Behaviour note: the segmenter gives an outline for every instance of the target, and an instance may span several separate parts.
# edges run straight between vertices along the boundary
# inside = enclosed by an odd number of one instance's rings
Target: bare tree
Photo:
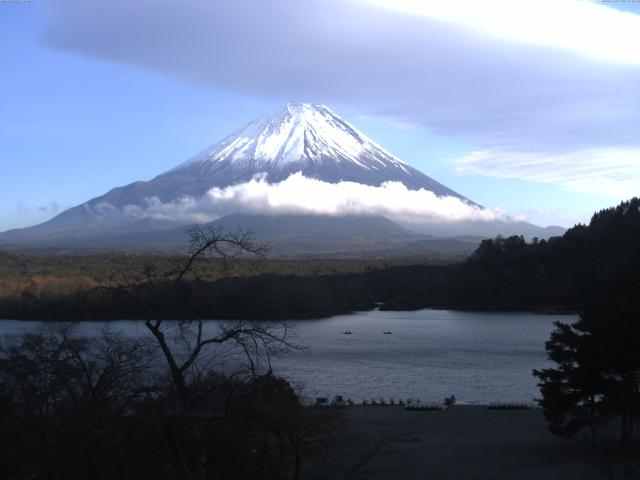
[[[180,265],[168,272],[158,272],[157,268],[149,266],[136,276],[118,280],[113,279],[106,288],[126,297],[141,307],[145,313],[144,324],[162,353],[167,365],[175,392],[176,410],[168,413],[167,438],[184,479],[203,478],[205,462],[202,435],[202,423],[212,416],[212,412],[196,407],[192,387],[209,368],[216,348],[225,345],[235,345],[247,361],[247,374],[252,377],[262,373],[271,374],[271,359],[274,352],[295,347],[290,340],[290,331],[285,322],[278,323],[243,320],[220,322],[215,330],[209,329],[201,319],[166,322],[145,297],[147,289],[167,283],[178,289],[188,279],[197,279],[202,265],[218,262],[226,269],[231,261],[239,256],[263,256],[266,252],[266,245],[255,242],[251,233],[241,229],[234,233],[227,233],[218,227],[208,225],[195,227],[189,230],[190,248],[186,257]],[[190,427],[196,452],[189,460],[176,441],[176,422],[190,422],[200,421],[200,427]]]
[[[0,472],[2,478],[101,478],[110,475],[121,478],[130,474],[138,461],[127,448],[131,443],[131,436],[126,434],[128,416],[134,412],[148,393],[150,366],[149,348],[137,339],[126,338],[114,332],[105,330],[89,337],[80,335],[73,324],[57,324],[44,326],[36,332],[2,340],[0,344],[0,397],[5,400],[0,418],[3,429],[2,465]]]
[[[174,269],[167,272],[158,272],[154,266],[148,266],[138,275],[121,280],[112,279],[107,288],[125,296],[143,308],[145,315],[144,323],[162,352],[168,366],[178,399],[178,410],[184,410],[188,404],[188,376],[208,347],[231,343],[237,345],[246,356],[252,374],[256,373],[257,361],[265,360],[269,372],[271,355],[273,351],[293,346],[289,340],[289,330],[286,324],[240,320],[220,323],[218,328],[215,332],[207,331],[202,320],[183,320],[176,322],[165,322],[161,317],[145,299],[143,292],[156,285],[168,282],[177,287],[188,278],[198,278],[201,265],[222,261],[222,267],[226,269],[231,261],[240,255],[264,256],[267,250],[266,245],[255,242],[251,232],[242,229],[230,234],[214,225],[192,227],[188,232],[190,239],[190,248],[184,261]],[[167,336],[172,327],[176,327],[177,334],[173,341]],[[178,345],[186,350],[177,353]]]

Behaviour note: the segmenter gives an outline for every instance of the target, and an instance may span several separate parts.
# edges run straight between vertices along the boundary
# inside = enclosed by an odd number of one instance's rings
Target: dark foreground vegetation
[[[145,285],[143,294],[161,318],[295,318],[318,317],[381,306],[385,309],[451,308],[462,309],[558,311],[580,311],[597,297],[633,299],[639,285],[640,271],[640,200],[633,199],[616,207],[596,213],[589,224],[575,226],[562,237],[530,242],[521,237],[498,238],[483,241],[475,253],[464,263],[445,265],[412,264],[415,259],[389,265],[388,261],[287,261],[243,260],[227,270],[220,270],[221,261],[196,263],[193,270],[178,287],[171,280],[148,272],[166,272],[184,258],[128,257],[90,257],[87,267],[83,267],[84,257],[61,257],[55,267],[48,263],[56,260],[34,260],[43,274],[10,288],[5,279],[4,294],[0,295],[0,317],[19,319],[48,319],[63,320],[144,318],[145,313],[139,303],[124,297],[115,290],[95,288],[134,282]],[[5,256],[2,260],[4,271],[15,272],[22,262],[23,270],[38,271],[35,267],[25,266],[25,257]],[[50,275],[51,270],[76,273],[68,283],[59,277]]]
[[[638,429],[640,417],[640,311],[632,299],[618,296],[613,299],[601,297],[595,298],[591,305],[581,314],[579,321],[572,324],[557,323],[556,328],[546,346],[549,358],[555,363],[554,367],[534,371],[534,375],[538,378],[542,396],[540,402],[551,432],[561,438],[582,438],[590,440],[590,463],[611,479],[632,479],[640,472],[640,433]]]
[[[331,408],[319,409],[302,404],[298,395],[287,382],[266,371],[251,370],[244,361],[231,373],[216,372],[211,351],[200,351],[197,361],[183,370],[184,385],[177,384],[153,343],[123,338],[106,332],[96,338],[79,337],[68,323],[4,342],[0,355],[0,479],[173,479],[294,479],[303,478],[334,479],[352,478],[378,447],[374,437],[362,438],[350,434],[345,428],[342,412]],[[266,331],[259,333],[247,325],[218,333],[238,341],[263,339]],[[252,351],[251,362],[258,361]]]
[[[143,277],[118,279],[99,289],[130,301],[142,310],[148,336],[131,340],[104,330],[101,335],[81,336],[74,332],[74,323],[48,324],[41,332],[1,340],[0,351],[0,479],[256,479],[340,478],[351,479],[379,448],[368,439],[357,439],[344,432],[341,413],[333,408],[316,408],[305,405],[287,381],[274,375],[271,366],[272,355],[300,347],[292,343],[287,325],[243,320],[222,322],[211,331],[202,321],[164,322],[147,292],[156,279],[178,291],[198,262],[218,258],[227,260],[238,253],[261,254],[263,248],[242,232],[232,236],[207,227],[191,231],[191,253],[173,270],[161,272],[149,267],[142,272]]]
[[[527,243],[520,237],[484,241],[468,261],[456,265],[404,266],[330,275],[269,275],[205,278],[198,272],[225,264],[238,254],[262,255],[263,251],[247,234],[230,235],[206,228],[193,231],[190,254],[173,263],[150,265],[89,282],[85,288],[55,295],[7,295],[1,301],[1,315],[16,318],[69,319],[140,318],[149,335],[135,341],[106,332],[90,338],[77,335],[72,324],[50,324],[38,333],[4,340],[0,347],[0,478],[69,479],[320,479],[377,478],[367,466],[401,478],[410,470],[402,463],[408,459],[419,463],[429,457],[412,446],[401,460],[379,455],[397,450],[399,444],[422,444],[422,434],[382,426],[382,417],[351,411],[307,406],[286,380],[277,377],[271,369],[271,356],[296,348],[285,323],[263,321],[267,318],[317,316],[373,306],[379,301],[387,310],[430,307],[506,309],[580,310],[580,320],[572,324],[558,323],[546,346],[552,367],[534,371],[541,389],[540,405],[551,433],[571,443],[555,443],[535,430],[536,418],[512,411],[507,422],[494,416],[508,413],[474,414],[459,421],[447,411],[450,420],[427,422],[431,432],[442,430],[449,462],[420,467],[416,472],[507,479],[515,470],[546,478],[636,478],[640,470],[640,202],[635,199],[596,214],[588,226],[575,226],[561,238]],[[485,422],[487,449],[477,449],[478,434],[468,428]],[[213,332],[206,329],[200,318],[227,317]],[[457,464],[456,448],[484,454],[466,456],[469,465]],[[394,410],[393,418],[406,421],[412,413]],[[497,468],[481,461],[486,455],[505,467]],[[233,353],[232,369],[218,362]],[[554,461],[549,468],[529,463]],[[509,430],[516,424],[525,435]]]
[[[572,324],[558,323],[546,346],[549,359],[555,364],[553,368],[533,370],[538,379],[542,397],[539,401],[551,432],[562,438],[582,437],[590,442],[589,463],[609,479],[636,479],[640,471],[640,323],[640,208],[640,200],[634,199],[615,208],[595,214],[588,227],[575,227],[560,240],[548,246],[533,245],[516,252],[510,263],[526,260],[527,253],[566,272],[566,281],[571,282],[573,302],[581,309],[580,319]],[[485,243],[483,247],[491,254],[493,245]],[[534,269],[536,264],[524,263]]]

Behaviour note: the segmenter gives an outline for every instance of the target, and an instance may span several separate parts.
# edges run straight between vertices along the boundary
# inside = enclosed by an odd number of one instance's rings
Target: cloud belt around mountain
[[[290,214],[343,215],[380,215],[395,219],[419,223],[446,223],[470,221],[510,221],[509,217],[501,210],[480,208],[456,197],[439,197],[427,190],[411,190],[399,182],[387,182],[377,187],[351,182],[330,183],[306,177],[297,173],[278,183],[270,183],[264,178],[255,178],[248,182],[222,188],[213,188],[200,198],[184,197],[174,202],[162,203],[156,197],[148,199],[145,207],[131,205],[124,207],[123,212],[133,219],[150,218],[186,222],[207,222],[231,213]],[[102,205],[105,212],[108,206]]]

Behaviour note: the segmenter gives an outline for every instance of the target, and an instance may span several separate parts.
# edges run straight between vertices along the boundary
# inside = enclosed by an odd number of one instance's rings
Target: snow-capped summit
[[[341,118],[324,105],[290,102],[276,109],[272,113],[256,119],[186,162],[158,177],[163,178],[170,177],[209,178],[212,186],[222,187],[249,180],[257,174],[264,174],[269,182],[282,181],[294,173],[301,172],[304,176],[333,183],[348,181],[377,186],[387,181],[400,181],[409,188],[430,190],[440,196],[463,197],[403,162]]]
[[[350,125],[324,105],[289,102],[271,113],[253,121],[174,170],[197,164],[205,170],[212,163],[228,162],[238,165],[269,168],[280,168],[288,164],[309,162],[320,164],[329,160],[337,163],[351,162],[365,169],[376,169],[387,166],[391,166],[405,170],[407,165],[395,157]]]

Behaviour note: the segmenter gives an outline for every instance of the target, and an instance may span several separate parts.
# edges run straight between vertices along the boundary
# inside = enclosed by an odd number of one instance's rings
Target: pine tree
[[[640,417],[640,314],[628,306],[612,305],[592,306],[582,314],[579,321],[572,324],[556,323],[556,328],[546,346],[549,358],[557,367],[533,371],[539,381],[542,397],[539,402],[542,407],[550,429],[554,434],[564,437],[571,437],[585,428],[590,428],[592,441],[596,438],[596,427],[599,422],[607,422],[615,418],[620,419],[620,440],[622,445],[629,445],[633,440],[633,425]]]

